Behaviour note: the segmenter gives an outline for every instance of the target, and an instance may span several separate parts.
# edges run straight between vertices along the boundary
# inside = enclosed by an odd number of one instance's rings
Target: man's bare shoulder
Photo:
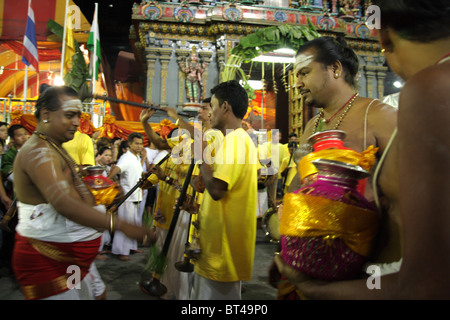
[[[431,111],[444,112],[448,114],[448,109],[450,101],[450,63],[443,63],[445,64],[431,66],[417,73],[407,81],[400,95],[400,106],[409,110],[414,111],[430,112]],[[441,114],[441,116],[445,116],[445,114]]]
[[[50,147],[48,143],[40,139],[32,137],[27,142],[21,149],[17,156],[17,163],[23,166],[23,169],[39,164],[42,164],[42,161],[46,159],[49,160],[53,160],[59,157],[57,153],[54,149]]]
[[[387,116],[398,113],[397,112],[397,108],[389,104],[387,104],[378,99],[370,98],[362,98],[364,99],[363,103],[365,107],[364,110],[365,110],[370,106],[369,110],[368,111],[370,116],[376,115],[381,116]]]

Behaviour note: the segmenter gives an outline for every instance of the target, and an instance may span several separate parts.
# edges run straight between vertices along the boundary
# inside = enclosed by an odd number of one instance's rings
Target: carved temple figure
[[[341,6],[340,11],[341,15],[340,17],[345,20],[350,21],[356,19],[359,11],[358,7],[359,5],[359,0],[340,0],[340,4]]]
[[[180,62],[180,67],[182,71],[186,76],[186,80],[185,82],[187,98],[189,101],[189,103],[200,103],[202,98],[203,89],[202,82],[202,76],[205,69],[207,65],[205,62],[200,62],[195,47],[192,50],[190,57]]]

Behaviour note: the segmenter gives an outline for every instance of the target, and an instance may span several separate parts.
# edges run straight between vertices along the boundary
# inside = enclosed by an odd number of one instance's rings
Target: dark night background
[[[119,51],[125,51],[132,52],[132,51],[129,41],[129,30],[131,23],[132,6],[134,2],[140,3],[140,0],[122,0],[118,1],[108,0],[73,0],[75,4],[79,6],[86,19],[91,23],[92,23],[95,6],[96,1],[98,4],[98,18],[100,37],[100,41],[103,53],[106,55],[110,67],[114,70],[117,57]]]

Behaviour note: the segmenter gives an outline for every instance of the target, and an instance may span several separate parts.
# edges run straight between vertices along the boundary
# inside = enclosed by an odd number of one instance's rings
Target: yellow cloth
[[[95,165],[94,148],[93,142],[91,138],[86,134],[77,131],[75,134],[73,139],[69,141],[62,144],[63,147],[67,152],[74,160],[78,165]]]
[[[369,257],[372,247],[373,241],[377,233],[378,225],[378,215],[375,211],[367,210],[354,206],[322,197],[300,193],[289,193],[284,196],[283,203],[283,209],[280,221],[280,232],[282,235],[302,238],[303,237],[323,237],[327,239],[341,238],[351,250],[363,256]]]
[[[272,163],[270,167],[277,168],[278,172],[277,175],[277,179],[281,179],[281,172],[280,167],[282,160],[286,157],[290,155],[289,149],[287,144],[283,144],[279,143],[274,145],[271,141],[258,145],[258,157],[264,163],[268,163],[264,160],[271,159]],[[275,150],[275,153],[271,152]],[[274,150],[271,149],[274,148]]]
[[[208,145],[203,152],[202,156],[202,160],[209,164],[212,164],[215,156],[216,151],[222,143],[223,139],[223,135],[221,131],[213,129],[203,130],[204,137],[202,138],[206,141]],[[191,244],[193,240],[193,236],[197,236],[197,231],[193,224],[198,220],[198,214],[193,214],[191,218],[191,224],[189,230],[189,240]],[[203,198],[203,192],[199,192],[197,191],[195,195],[195,200],[200,209]],[[196,165],[193,170],[192,176],[194,177],[200,175],[200,168]],[[192,195],[194,189],[190,188],[188,190],[188,194]],[[195,260],[190,262],[195,264]]]
[[[298,164],[298,171],[300,175],[301,180],[310,175],[317,173],[318,171],[312,162],[313,161],[318,159],[322,159],[333,160],[342,162],[353,165],[359,165],[364,169],[368,171],[374,163],[376,159],[375,155],[379,148],[374,148],[373,146],[369,146],[366,150],[361,153],[350,149],[325,149],[318,151],[312,152],[302,158]]]
[[[280,172],[282,172],[286,169],[288,169],[286,179],[284,193],[287,193],[289,188],[290,184],[297,173],[297,167],[293,159],[294,158],[289,155],[283,159],[280,166]],[[282,181],[284,182],[285,177],[282,177]],[[289,161],[289,166],[288,164]]]
[[[176,189],[174,184],[183,185],[189,164],[178,165],[173,162],[173,158],[171,157],[161,165],[162,170],[164,171],[166,175],[173,179],[173,184],[171,185],[164,181],[159,181],[159,186],[154,215],[156,215],[158,210],[160,211],[165,220],[162,223],[157,221],[153,222],[155,226],[165,229],[169,229],[173,217],[174,207],[180,194],[180,191]],[[153,174],[147,179],[154,184],[157,180],[156,176]]]
[[[225,197],[215,202],[207,190],[205,190],[199,214],[200,228],[200,239],[201,255],[195,264],[195,272],[203,277],[213,280],[226,282],[235,281],[251,281],[253,267],[256,233],[257,187],[257,158],[256,149],[249,135],[242,129],[237,129],[225,136],[221,147],[216,154],[216,161],[212,166],[214,178],[220,179],[228,184],[228,189]],[[244,146],[237,151],[239,146]]]
[[[106,188],[100,189],[95,189],[89,188],[89,189],[94,196],[96,200],[96,205],[102,204],[106,206],[109,206],[114,200],[118,193],[118,191],[115,185]]]
[[[285,158],[290,156],[290,151],[289,153],[288,145],[287,144],[283,144],[279,143],[279,155],[280,165]],[[282,178],[281,175],[282,170],[280,169],[278,173],[278,179],[280,179]]]
[[[65,45],[64,64],[64,75],[68,73],[72,67],[72,63],[73,55],[76,53],[75,44],[73,32],[73,28],[72,21],[71,17],[67,16],[66,33]]]
[[[213,129],[209,129],[204,132],[204,141],[205,139],[208,145],[203,152],[202,159],[208,164],[212,164],[215,156],[216,151],[218,150],[222,143],[224,138],[223,134],[221,131]]]

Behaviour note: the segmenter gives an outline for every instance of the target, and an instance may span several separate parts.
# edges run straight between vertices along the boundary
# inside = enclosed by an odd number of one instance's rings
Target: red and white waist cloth
[[[98,252],[102,233],[96,230],[72,222],[56,212],[50,204],[29,205],[18,202],[19,222],[16,228],[16,239],[12,262],[15,275],[27,300],[34,299],[43,299],[66,291],[83,279],[89,271],[89,268]],[[79,274],[75,276],[73,266],[79,267]],[[104,211],[104,207],[98,207],[98,211]]]

